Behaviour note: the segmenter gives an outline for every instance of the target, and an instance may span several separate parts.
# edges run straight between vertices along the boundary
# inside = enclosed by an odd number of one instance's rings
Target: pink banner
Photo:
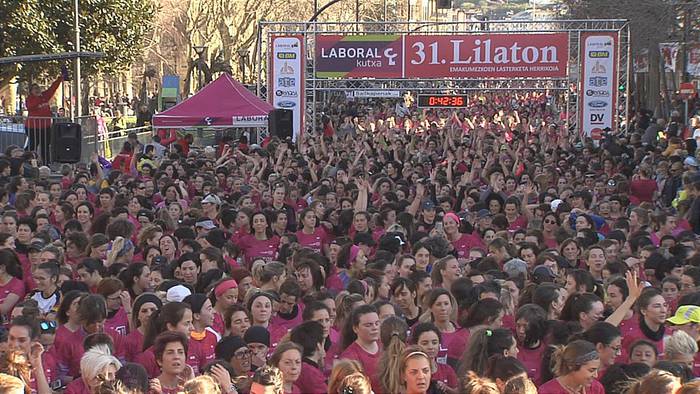
[[[410,35],[405,37],[405,78],[442,78],[446,77],[463,78],[548,78],[565,77],[567,72],[568,46],[568,33],[554,33],[552,34],[490,34],[447,36],[425,35]]]
[[[316,38],[316,73],[317,77],[358,78],[364,77],[377,78],[562,78],[567,76],[568,33],[516,34],[424,35],[373,35],[359,36],[321,35]]]

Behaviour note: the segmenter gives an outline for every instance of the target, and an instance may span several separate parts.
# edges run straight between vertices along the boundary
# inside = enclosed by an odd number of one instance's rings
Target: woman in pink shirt
[[[430,358],[431,370],[431,380],[436,382],[437,386],[444,392],[456,392],[458,385],[458,381],[457,376],[453,368],[447,364],[437,362],[437,357],[441,347],[441,334],[439,329],[432,323],[419,323],[413,328],[411,340],[412,344],[418,345],[425,354]]]
[[[542,232],[545,244],[547,248],[551,248],[558,249],[558,243],[556,240],[556,235],[560,225],[560,220],[558,216],[555,212],[550,212],[545,213],[542,220]]]
[[[131,314],[131,300],[128,291],[124,290],[123,284],[120,280],[113,278],[103,278],[97,286],[97,294],[101,295],[105,298],[107,307],[107,319],[104,324],[105,328],[114,330],[125,336],[129,331],[129,317]]]
[[[526,304],[519,308],[515,316],[516,326],[515,333],[519,351],[516,358],[521,362],[526,369],[528,375],[536,385],[542,384],[541,377],[541,366],[544,353],[547,348],[544,339],[547,333],[548,326],[547,321],[547,314],[541,306],[534,304]]]
[[[329,376],[333,365],[333,360],[337,355],[335,351],[330,350],[338,348],[336,347],[331,348],[334,342],[331,336],[332,322],[330,316],[330,309],[327,305],[320,301],[311,301],[304,309],[302,315],[303,321],[315,321],[321,324],[323,328],[325,358],[324,359],[324,373]]]
[[[607,322],[598,322],[581,334],[581,338],[594,344],[600,356],[600,364],[599,375],[603,376],[606,370],[614,364],[617,357],[621,354],[622,342],[620,331],[617,327]]]
[[[252,235],[247,235],[240,238],[237,244],[242,250],[247,264],[251,265],[255,258],[262,258],[266,261],[271,261],[276,258],[280,242],[279,237],[273,236],[265,214],[261,212],[257,212],[252,216],[251,231]]]
[[[457,361],[460,357],[463,346],[467,341],[469,331],[460,327],[455,323],[457,306],[456,301],[449,291],[443,288],[435,288],[428,292],[424,298],[429,309],[420,317],[419,321],[424,322],[432,322],[437,326],[441,333],[441,345],[439,361],[444,363],[446,359],[452,358]],[[452,343],[458,343],[459,345],[451,347]]]
[[[658,288],[645,288],[636,301],[636,305],[639,316],[639,324],[635,326],[625,336],[622,342],[622,346],[626,349],[629,349],[630,345],[637,340],[641,339],[645,339],[655,344],[659,354],[663,354],[663,339],[667,330],[665,324],[668,312],[668,306],[661,292]]]
[[[278,368],[282,372],[284,384],[284,394],[301,394],[302,392],[300,388],[295,384],[299,378],[301,373],[303,348],[299,345],[291,341],[288,341],[281,344],[276,348],[269,361],[269,364]]]
[[[215,285],[211,298],[214,304],[214,320],[212,327],[220,336],[224,336],[226,332],[225,317],[226,311],[234,305],[237,304],[238,298],[238,285],[235,279],[225,279]]]
[[[594,344],[584,340],[575,340],[564,346],[557,347],[552,356],[554,363],[553,373],[556,377],[538,388],[539,394],[604,394],[605,391],[602,385],[596,380],[600,366],[600,356]]]
[[[142,353],[145,331],[151,316],[154,312],[162,307],[162,302],[154,293],[143,293],[135,299],[133,306],[133,313],[131,317],[131,329],[125,340],[126,361],[133,361],[138,353]]]
[[[350,317],[345,323],[343,330],[343,334],[342,343],[344,348],[339,357],[353,360],[358,360],[369,374],[376,370],[381,353],[381,348],[379,343],[380,327],[381,323],[376,308],[370,305],[362,305],[354,309]],[[375,378],[371,378],[374,391],[380,388],[379,383]]]
[[[473,248],[483,248],[484,244],[480,237],[476,233],[472,234],[464,234],[459,231],[460,221],[459,217],[450,211],[443,216],[443,224],[446,237],[452,244],[457,253],[457,257],[460,259],[466,259],[469,255],[469,251]]]
[[[23,299],[25,295],[25,287],[22,278],[22,267],[16,254],[12,251],[4,248],[0,253],[0,320],[5,321],[11,315],[12,310],[19,300]]]
[[[300,245],[311,249],[317,253],[327,255],[329,254],[329,241],[327,233],[322,226],[317,226],[318,222],[317,216],[312,208],[306,208],[300,213],[301,227],[296,233],[297,238]]]
[[[142,352],[135,357],[134,362],[144,366],[150,378],[158,377],[161,372],[160,368],[157,362],[153,347],[156,336],[164,332],[169,331],[177,332],[189,339],[190,333],[193,329],[192,318],[192,311],[188,305],[181,302],[169,302],[160,309],[154,312],[147,327],[143,345]]]
[[[69,344],[73,341],[73,337],[81,328],[78,308],[81,298],[87,294],[76,290],[72,290],[63,295],[57,314],[58,325],[54,339],[53,352],[58,361],[67,359],[70,349]],[[58,362],[58,378],[64,381],[66,376],[68,376],[68,364]]]
[[[491,356],[498,355],[517,358],[518,350],[517,342],[513,336],[511,330],[502,328],[494,329],[483,328],[475,332],[470,336],[468,344],[459,365],[459,375],[464,376],[470,371],[480,375],[485,374],[488,360]]]
[[[324,366],[324,360],[323,329],[320,323],[313,321],[307,321],[296,327],[292,331],[290,337],[291,341],[301,346],[302,350],[301,370],[298,379],[296,380],[298,388],[302,393],[309,394],[326,394],[328,391],[326,380],[323,370]],[[370,367],[365,364],[366,369]]]
[[[185,297],[183,302],[190,305],[193,317],[193,329],[190,333],[188,344],[188,363],[192,368],[195,375],[201,374],[207,364],[215,359],[215,347],[219,338],[210,328],[214,321],[213,308],[210,301],[204,294],[196,293]]]

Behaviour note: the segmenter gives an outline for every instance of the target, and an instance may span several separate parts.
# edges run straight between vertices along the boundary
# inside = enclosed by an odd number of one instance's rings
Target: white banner
[[[304,63],[303,36],[272,36],[271,41],[272,48],[269,69],[270,88],[268,94],[274,108],[291,110],[293,114],[293,140],[294,142],[303,131],[304,103]]]
[[[617,59],[616,52],[616,42],[614,34],[596,33],[582,33],[583,49],[581,103],[580,107],[581,117],[581,134],[588,137],[599,137],[605,128],[614,128],[614,118],[615,110],[617,73],[616,66]]]
[[[660,43],[659,46],[660,54],[663,60],[664,70],[666,72],[676,72],[676,61],[679,48],[679,43],[675,42],[671,43]]]
[[[232,122],[235,127],[266,127],[268,123],[268,115],[262,115],[260,116],[234,116]]]
[[[688,44],[687,59],[687,72],[691,75],[696,76],[700,76],[700,44],[696,43]]]
[[[366,91],[357,91],[349,92],[351,97],[358,98],[397,98],[401,97],[400,90],[368,90]]]

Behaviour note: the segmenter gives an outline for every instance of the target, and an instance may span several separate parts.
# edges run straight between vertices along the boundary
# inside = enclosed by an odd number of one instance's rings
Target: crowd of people
[[[700,174],[696,140],[700,140],[700,119],[672,128],[641,110],[624,130],[607,132],[599,144],[573,134],[562,125],[555,101],[543,93],[473,94],[466,109],[418,109],[410,100],[334,103],[325,114],[321,131],[300,136],[298,143],[269,137],[259,145],[225,137],[217,147],[193,147],[191,137],[162,139],[157,135],[144,147],[132,134],[113,164],[94,156],[90,163],[63,166],[61,179],[27,170],[31,154],[11,146],[0,160],[0,313],[3,325],[0,387],[7,393],[30,391],[41,394],[155,393],[492,394],[699,393],[700,287]]]

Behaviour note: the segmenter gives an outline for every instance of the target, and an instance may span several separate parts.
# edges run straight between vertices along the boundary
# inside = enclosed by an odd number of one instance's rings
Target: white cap
[[[564,201],[560,199],[556,199],[552,201],[551,200],[550,206],[553,212],[557,212],[556,211],[558,207],[558,206]]]
[[[186,287],[182,285],[176,285],[167,290],[166,297],[167,302],[180,302],[188,296],[191,295],[191,291]]]

